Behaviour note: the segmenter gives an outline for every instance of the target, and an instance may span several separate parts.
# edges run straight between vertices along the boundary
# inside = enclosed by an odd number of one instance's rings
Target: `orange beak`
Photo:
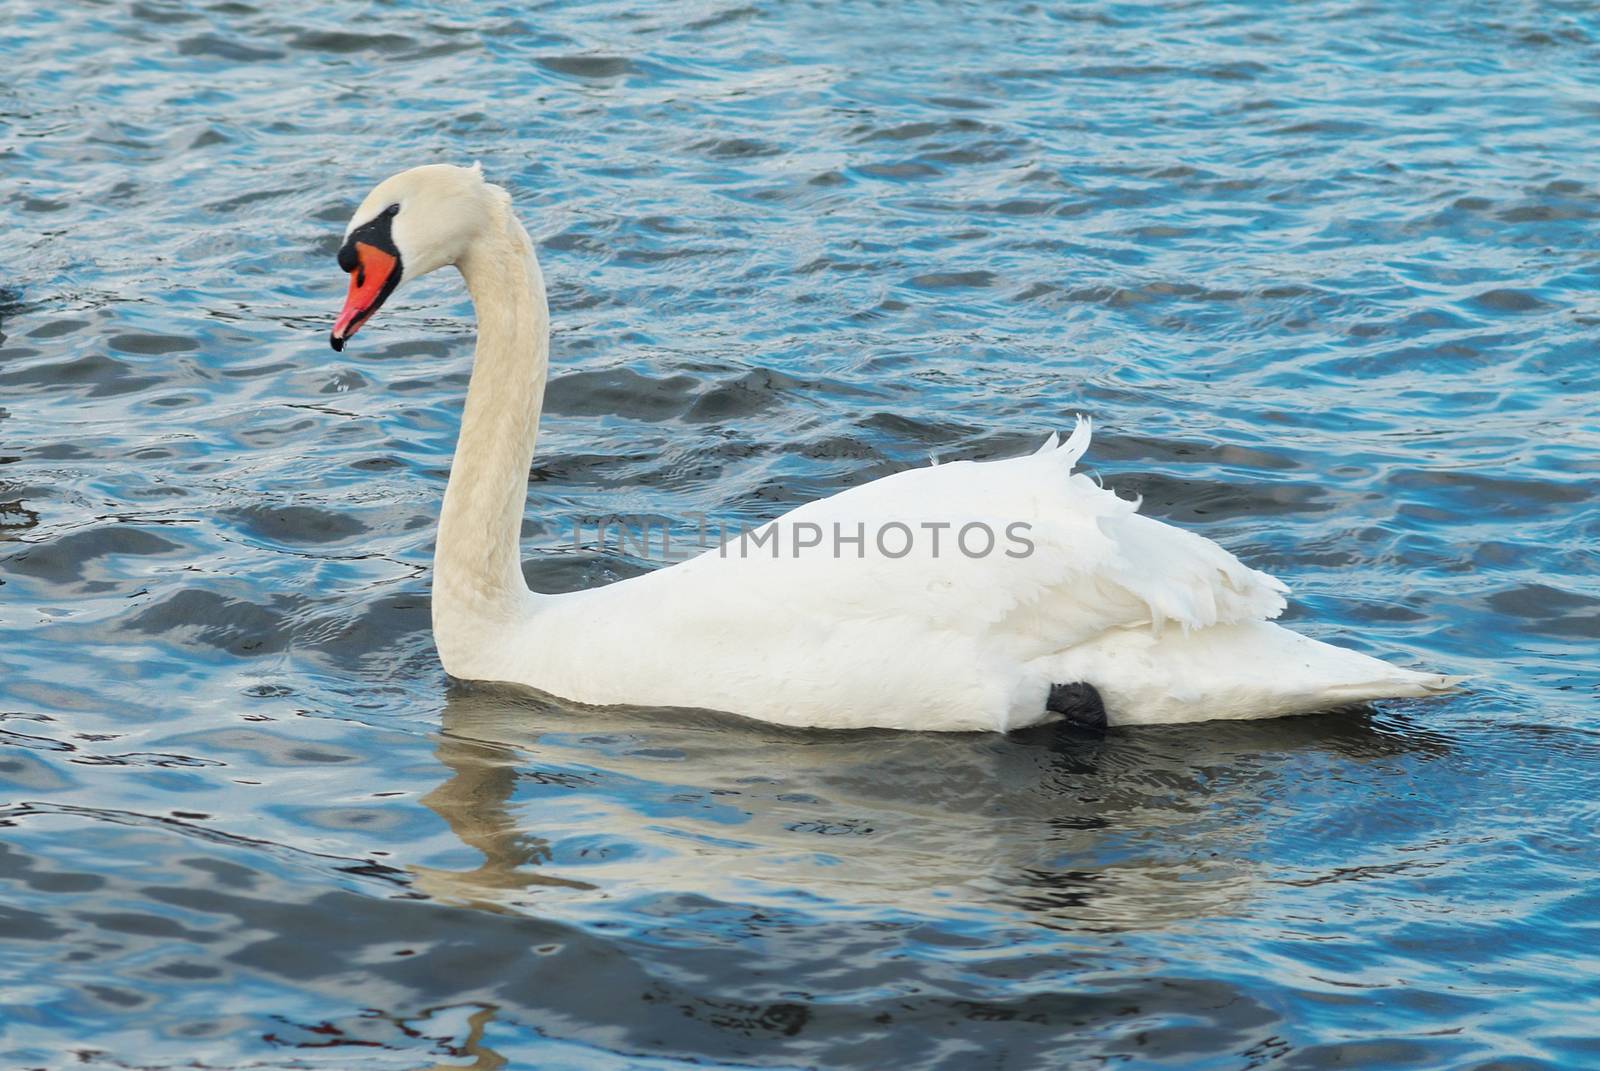
[[[342,350],[344,344],[382,304],[398,281],[399,257],[367,242],[355,242],[356,265],[350,276],[349,290],[343,307],[333,327],[329,343],[336,352]]]

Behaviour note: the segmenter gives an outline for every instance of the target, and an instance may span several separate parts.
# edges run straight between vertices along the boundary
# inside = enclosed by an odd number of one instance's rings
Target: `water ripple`
[[[1597,408],[1593,69],[1600,25],[1574,2],[1419,11],[1334,0],[1298,5],[778,5],[727,1],[470,10],[429,0],[388,5],[137,2],[10,9],[0,104],[8,276],[0,286],[0,956],[0,1061],[8,1065],[1024,1068],[1108,1064],[1218,1068],[1592,1066],[1596,852]],[[410,289],[355,354],[330,355],[324,338],[343,283],[331,260],[352,204],[389,170],[431,159],[479,161],[510,189],[542,248],[555,318],[554,371],[528,512],[529,578],[545,591],[586,588],[648,567],[630,552],[571,544],[573,520],[617,513],[747,521],[927,459],[1015,454],[1085,411],[1099,424],[1090,468],[1153,514],[1204,532],[1292,583],[1297,626],[1395,660],[1477,674],[1458,698],[1274,723],[1144,730],[1091,741],[1047,729],[1003,739],[794,732],[703,712],[583,711],[540,696],[447,687],[427,633],[432,532],[465,389],[470,305],[454,282]]]

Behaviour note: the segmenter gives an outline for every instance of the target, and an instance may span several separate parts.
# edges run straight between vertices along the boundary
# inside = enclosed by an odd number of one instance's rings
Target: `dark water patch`
[[[286,58],[282,50],[254,45],[216,34],[206,33],[183,39],[178,42],[177,49],[180,55],[212,58],[241,63],[258,63]]]
[[[890,412],[878,412],[857,421],[857,426],[875,438],[887,437],[892,441],[910,442],[922,445],[937,445],[947,449],[951,443],[961,441],[973,431],[969,426],[913,418]]]
[[[857,173],[868,178],[895,180],[912,180],[928,178],[938,175],[940,171],[931,165],[913,161],[895,163],[865,164],[856,169]]]
[[[203,17],[200,13],[172,5],[146,2],[142,0],[131,6],[130,13],[135,19],[160,24],[173,24],[194,21]]]
[[[438,376],[438,363],[448,359],[460,349],[459,345],[453,347],[450,342],[432,338],[427,338],[374,344],[370,343],[361,353],[362,362],[380,360],[393,360],[411,358],[432,358],[425,366],[429,371]]]
[[[973,210],[990,212],[1010,216],[1029,216],[1048,215],[1063,207],[1061,202],[1052,200],[1021,198],[1015,198],[986,206],[973,206]]]
[[[44,892],[75,893],[87,892],[103,888],[107,883],[107,879],[96,874],[67,872],[53,869],[40,868],[37,861],[21,851],[0,845],[0,875],[4,880],[19,882],[32,889]]]
[[[309,31],[296,34],[287,41],[292,49],[337,53],[353,53],[371,51],[392,53],[407,51],[415,48],[418,42],[413,38],[402,34],[382,33],[373,34],[343,31]]]
[[[570,453],[555,457],[536,458],[530,473],[530,481],[535,484],[549,483],[559,487],[583,485],[603,488],[614,487],[634,482],[630,478],[617,476],[620,466],[636,463],[647,464],[656,459],[654,454],[642,451],[629,454]]]
[[[337,608],[309,619],[297,630],[299,643],[337,665],[370,658],[415,671],[414,667],[423,666],[431,673],[436,664],[431,642],[430,605],[425,588],[390,590],[368,596],[354,613]]]
[[[246,532],[253,536],[282,545],[317,545],[342,542],[368,532],[369,528],[354,516],[312,506],[275,505],[259,505],[231,511],[228,515],[238,521]]]
[[[282,652],[290,642],[284,613],[272,607],[198,588],[179,590],[144,609],[128,621],[126,628],[182,642],[197,642],[243,658]]]
[[[936,163],[956,166],[993,163],[1012,158],[1016,154],[1018,144],[1007,141],[977,142],[960,148],[927,151],[920,158]]]
[[[687,375],[652,377],[628,368],[614,368],[589,372],[573,372],[557,376],[549,383],[546,405],[548,411],[567,416],[619,415],[641,420],[658,421],[681,415],[687,411],[699,394],[699,380]]]
[[[12,941],[19,940],[38,942],[47,942],[63,935],[66,931],[50,922],[48,917],[38,913],[0,905],[0,940]]]
[[[74,333],[89,325],[89,321],[69,319],[62,319],[48,322],[29,332],[28,337],[33,338],[46,339]]]
[[[805,388],[807,384],[789,375],[771,369],[754,369],[701,392],[685,416],[686,420],[698,422],[724,420],[747,417],[777,409],[784,404],[785,396]]]
[[[548,71],[583,80],[607,80],[620,78],[634,71],[634,66],[626,57],[610,55],[570,55],[566,56],[544,56],[537,59],[538,65]]]
[[[32,307],[32,303],[26,301],[22,290],[14,286],[0,285],[0,330],[5,327],[7,321],[28,310]]]
[[[692,147],[711,157],[725,159],[745,159],[776,155],[782,150],[753,139],[745,138],[712,139],[698,143]]]
[[[1316,489],[1295,483],[1275,483],[1227,484],[1210,481],[1184,480],[1163,474],[1121,473],[1115,478],[1115,488],[1124,497],[1138,495],[1148,503],[1145,511],[1173,524],[1194,526],[1239,517],[1326,511],[1334,508],[1334,503]]]
[[[426,641],[430,609],[425,592],[396,591],[370,596],[355,608],[338,605],[319,607],[298,594],[279,594],[260,603],[203,588],[186,588],[160,596],[126,621],[124,628],[158,637],[171,644],[210,648],[237,658],[257,658],[293,650],[319,655],[334,664],[347,664],[366,658],[382,658],[398,665],[415,657],[414,649]]]
[[[103,354],[88,354],[83,356],[60,361],[37,362],[0,373],[0,386],[54,387],[61,385],[89,384],[89,394],[93,396],[115,395],[137,391],[153,382],[152,378],[136,376],[128,365]],[[38,356],[39,350],[12,350],[17,357]]]
[[[206,209],[225,215],[238,215],[242,210],[251,209],[261,204],[279,200],[300,192],[299,190],[280,188],[278,189],[259,189],[237,194],[206,205]]]
[[[67,210],[70,206],[66,201],[28,197],[22,197],[19,202],[21,209],[26,212],[37,214],[52,214]]]
[[[863,141],[900,141],[923,140],[942,134],[965,135],[990,131],[990,127],[981,121],[963,116],[953,116],[945,119],[920,121],[882,128],[860,127],[851,132]]]
[[[1532,311],[1545,307],[1546,302],[1528,291],[1508,288],[1498,288],[1476,295],[1472,300],[1473,305],[1492,312],[1519,313]]]
[[[995,275],[990,271],[969,271],[948,273],[931,273],[915,276],[907,281],[907,285],[916,289],[935,290],[962,289],[985,289],[995,284]]]
[[[172,555],[184,550],[183,545],[146,528],[126,525],[112,525],[72,531],[56,536],[50,541],[29,545],[6,556],[0,563],[0,570],[56,584],[71,584],[82,580],[89,563],[102,558],[114,556],[153,556]]]
[[[186,336],[135,334],[115,334],[106,341],[112,349],[126,353],[148,355],[161,355],[195,350],[199,346],[195,339]]]
[[[1569,510],[1595,498],[1595,489],[1585,483],[1559,479],[1534,479],[1516,475],[1520,465],[1485,463],[1483,472],[1452,466],[1447,468],[1398,471],[1391,476],[1394,489],[1417,492],[1437,508],[1450,507],[1455,512],[1476,516],[1490,515],[1538,517]]]
[[[760,9],[754,6],[737,6],[718,11],[688,23],[686,28],[692,30],[705,30],[728,24],[744,22],[760,15]]]
[[[829,436],[820,439],[810,440],[785,445],[784,450],[817,460],[828,460],[881,461],[885,460],[878,447],[867,441],[844,436]]]
[[[1307,462],[1290,452],[1292,444],[1277,444],[1273,449],[1230,442],[1207,442],[1187,441],[1171,436],[1160,437],[1140,434],[1135,431],[1119,429],[1113,431],[1097,431],[1094,443],[1094,456],[1097,462],[1105,464],[1134,462],[1139,468],[1158,469],[1174,469],[1199,463],[1225,470],[1232,469],[1256,474],[1304,472]]]
[[[162,409],[175,409],[200,407],[207,404],[204,398],[200,395],[191,393],[172,395],[164,397],[147,399],[143,404]]]
[[[1540,583],[1527,585],[1493,594],[1489,600],[1491,608],[1497,612],[1529,623],[1542,633],[1590,641],[1600,639],[1600,596],[1583,594]]]

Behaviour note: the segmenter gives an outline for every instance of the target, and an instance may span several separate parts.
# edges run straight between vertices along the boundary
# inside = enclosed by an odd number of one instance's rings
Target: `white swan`
[[[1455,679],[1407,670],[1302,636],[1268,621],[1284,609],[1286,587],[1200,536],[1163,525],[1071,469],[1090,442],[1085,420],[1063,445],[1053,438],[1031,456],[982,463],[960,462],[902,472],[797,508],[756,531],[756,538],[639,577],[568,595],[530,593],[520,569],[519,535],[547,370],[548,316],[542,273],[505,190],[484,181],[478,168],[430,165],[399,173],[377,186],[354,215],[338,262],[351,276],[348,298],[330,339],[339,350],[401,282],[454,263],[471,293],[478,320],[477,350],[437,535],[431,604],[435,638],[444,669],[459,679],[514,682],[582,703],[712,708],[796,726],[1006,731],[1062,716],[1096,724],[1162,723],[1285,715],[1385,697],[1426,695],[1451,687]]]

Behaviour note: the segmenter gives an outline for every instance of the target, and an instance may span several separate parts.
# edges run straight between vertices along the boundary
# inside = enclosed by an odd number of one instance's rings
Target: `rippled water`
[[[1580,1067],[1600,1065],[1596,511],[1600,24],[1587,4],[1192,4],[683,4],[524,8],[415,3],[0,3],[0,707],[0,1062],[9,1067],[1053,1068]],[[529,579],[549,591],[605,583],[647,563],[570,543],[570,521],[617,511],[749,520],[925,459],[1015,453],[1082,410],[1099,422],[1090,466],[1153,514],[1200,530],[1292,583],[1297,626],[1403,663],[1478,675],[1457,697],[1279,722],[1014,738],[792,732],[714,716],[589,712],[445,681],[426,630],[431,541],[468,370],[470,308],[454,279],[412,286],[342,355],[324,341],[345,284],[332,259],[347,215],[374,180],[414,162],[476,160],[514,191],[552,281],[555,376],[527,514]]]

